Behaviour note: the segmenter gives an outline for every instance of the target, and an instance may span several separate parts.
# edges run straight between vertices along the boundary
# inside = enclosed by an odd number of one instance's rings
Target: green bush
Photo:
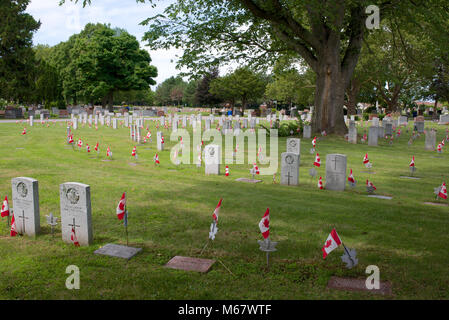
[[[363,115],[363,120],[367,121],[369,119],[369,115],[371,114],[364,112]]]

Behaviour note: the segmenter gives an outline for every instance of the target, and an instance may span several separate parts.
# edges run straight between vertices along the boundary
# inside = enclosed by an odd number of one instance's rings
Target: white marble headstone
[[[40,219],[39,202],[38,181],[32,178],[23,177],[12,178],[12,200],[13,204],[16,229],[19,234],[25,234],[30,236],[34,236],[40,233]]]
[[[91,208],[91,203],[90,186],[84,184],[73,182],[68,182],[60,185],[60,199],[61,221],[62,240],[67,243],[71,243],[72,226],[74,228],[76,237],[81,246],[87,246],[92,244],[93,240]]]

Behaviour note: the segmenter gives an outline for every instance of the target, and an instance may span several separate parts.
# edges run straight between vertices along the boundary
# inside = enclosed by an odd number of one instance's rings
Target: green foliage
[[[180,76],[176,77],[172,76],[157,86],[155,93],[155,103],[158,105],[171,105],[182,104],[184,97],[184,92],[188,85]]]
[[[242,67],[237,69],[233,72],[223,77],[220,77],[213,80],[210,85],[210,93],[219,97],[223,100],[229,102],[233,105],[237,102],[241,102],[243,109],[245,109],[248,102],[255,101],[260,98],[261,98],[265,89],[265,84],[262,76],[254,72],[247,67]]]
[[[203,77],[199,80],[195,93],[195,103],[199,105],[205,105],[211,107],[216,105],[222,101],[217,95],[213,94],[210,90],[213,80],[218,78],[219,74],[218,73],[218,69],[213,69],[206,73],[205,73]]]
[[[101,100],[104,106],[107,102],[111,107],[113,100],[113,95],[115,91],[148,90],[149,86],[155,84],[153,78],[157,76],[157,68],[150,65],[151,59],[149,53],[145,50],[139,48],[139,43],[134,36],[122,29],[113,29],[107,25],[101,24],[87,24],[81,33],[71,36],[69,40],[55,47],[55,57],[54,61],[62,78],[64,95],[66,100],[92,102]]]
[[[31,15],[25,12],[30,0],[2,0],[0,3],[0,96],[8,100],[23,101],[29,100],[32,93],[32,76],[34,60],[34,53],[32,49],[32,37],[34,32],[39,29],[40,25]]]

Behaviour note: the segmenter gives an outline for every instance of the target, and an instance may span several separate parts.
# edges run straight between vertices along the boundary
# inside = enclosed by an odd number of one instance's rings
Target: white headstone
[[[346,155],[338,154],[328,154],[326,157],[326,184],[325,188],[328,190],[339,191],[344,191],[345,187],[346,180],[347,160]]]
[[[34,236],[40,233],[40,219],[39,202],[38,181],[32,178],[23,177],[12,178],[12,200],[13,204],[16,229],[19,234],[25,234],[30,236]]]
[[[68,182],[60,185],[60,199],[61,221],[62,240],[67,243],[72,243],[71,237],[73,228],[76,238],[81,246],[87,246],[93,243],[93,239],[91,209],[91,203],[90,186],[84,184],[73,182]]]
[[[205,174],[208,175],[208,174],[219,175],[220,171],[221,154],[219,145],[207,145],[205,148]]]
[[[298,185],[299,181],[299,164],[300,156],[296,153],[285,152],[281,154],[281,176],[280,183],[283,185]]]

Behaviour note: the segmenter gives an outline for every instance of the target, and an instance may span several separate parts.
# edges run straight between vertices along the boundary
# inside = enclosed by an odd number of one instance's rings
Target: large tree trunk
[[[348,112],[348,115],[356,115],[357,113],[357,97],[360,91],[361,85],[361,84],[357,79],[353,78],[350,83],[349,87],[348,87],[346,92],[347,94],[347,102],[346,104]]]
[[[343,109],[346,86],[347,81],[343,77],[340,66],[339,45],[329,49],[318,59],[317,75],[315,94],[315,108],[312,117],[312,127],[314,132],[320,132],[325,131],[329,133],[344,134],[348,131],[344,121],[344,114]]]

